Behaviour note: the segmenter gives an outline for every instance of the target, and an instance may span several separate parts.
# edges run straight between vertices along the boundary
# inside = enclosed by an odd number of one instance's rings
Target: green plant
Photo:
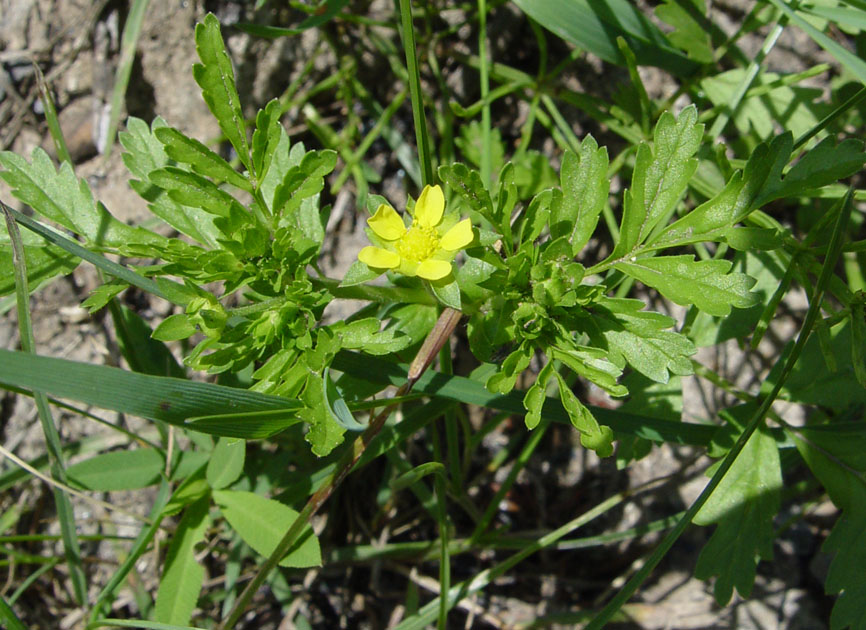
[[[409,2],[400,2],[407,80],[418,141],[418,202],[409,199],[403,220],[382,196],[370,193],[368,174],[360,165],[368,138],[354,151],[311,111],[307,122],[327,148],[312,150],[290,139],[280,121],[287,104],[275,98],[247,122],[216,17],[209,15],[197,26],[195,79],[239,166],[164,122],[129,119],[120,138],[132,185],[157,217],[186,237],[172,238],[115,220],[65,162],[58,170],[39,148],[28,161],[12,153],[0,154],[1,176],[19,200],[81,240],[3,206],[9,228],[0,252],[4,292],[16,291],[23,340],[30,339],[27,293],[87,259],[109,278],[84,303],[92,312],[108,308],[130,371],[39,357],[27,343],[20,352],[0,351],[0,383],[13,391],[33,393],[45,428],[69,572],[82,585],[83,572],[65,487],[105,491],[158,485],[157,498],[131,550],[94,600],[81,585],[75,594],[90,611],[90,626],[187,627],[201,594],[205,573],[194,551],[203,540],[246,542],[239,558],[226,551],[226,585],[210,606],[222,616],[199,619],[206,627],[234,628],[262,582],[288,597],[287,575],[274,569],[317,567],[324,559],[310,519],[350,473],[384,456],[394,469],[388,496],[411,487],[440,536],[421,551],[438,553],[440,597],[416,609],[399,627],[447,626],[449,610],[530,555],[553,544],[631,496],[621,492],[464,582],[451,586],[450,556],[504,540],[491,526],[493,512],[553,421],[570,423],[584,448],[617,458],[623,467],[647,454],[655,443],[691,444],[717,459],[708,486],[685,512],[659,526],[671,530],[627,585],[589,621],[599,628],[616,614],[689,524],[717,525],[695,568],[701,578],[715,577],[715,599],[724,606],[736,591],[750,595],[759,558],[770,559],[786,475],[809,469],[843,513],[825,545],[833,555],[827,590],[838,596],[830,622],[833,628],[864,628],[862,530],[866,527],[862,414],[865,380],[863,275],[849,259],[863,254],[853,207],[860,194],[837,183],[859,172],[866,158],[861,141],[812,138],[854,103],[826,111],[808,102],[795,77],[755,76],[750,66],[721,73],[711,63],[724,47],[737,59],[735,38],[715,48],[702,3],[663,3],[658,15],[676,28],[669,39],[626,3],[609,2],[625,18],[609,38],[586,39],[592,28],[557,27],[557,7],[605,21],[589,4],[519,1],[518,5],[542,25],[632,72],[628,93],[614,105],[564,88],[557,98],[581,108],[629,142],[613,159],[591,134],[577,138],[547,88],[565,66],[548,71],[544,54],[537,78],[478,59],[482,100],[467,108],[453,103],[433,112],[443,140],[435,159],[425,115]],[[467,539],[452,540],[448,503],[470,504],[463,453],[479,443],[455,402],[523,415],[531,435],[503,489],[484,510],[471,508],[475,528]],[[741,391],[694,359],[697,348],[750,334],[755,347],[795,282],[809,294],[809,306],[796,337],[774,361],[760,392]],[[157,432],[122,456],[108,451],[68,467],[51,415],[52,395],[153,420]],[[328,278],[319,265],[329,213],[324,185],[340,161],[357,186],[371,241],[342,279]],[[162,526],[178,516],[147,622],[111,619],[108,606]],[[682,402],[681,377],[696,373],[739,397],[710,424],[681,422],[670,410]],[[669,103],[651,102],[637,72],[636,54],[682,78],[682,92],[706,99],[672,114]],[[513,156],[490,122],[490,106],[508,93],[524,93],[532,111]],[[154,329],[115,298],[132,285],[179,307]],[[574,391],[576,382],[593,384],[614,398],[651,401],[639,413],[593,407]],[[464,316],[469,349],[479,365],[468,377],[453,375],[449,340]],[[402,442],[424,427],[432,433],[431,461],[415,467],[395,455]],[[559,173],[529,144],[537,120],[562,148]],[[776,219],[768,209],[812,203],[821,211],[803,230]],[[807,426],[793,426],[772,409],[780,397],[812,409]],[[340,299],[363,299],[364,305],[343,321],[325,320],[325,306]],[[780,4],[777,15],[755,11],[752,19],[782,26],[800,15]],[[180,367],[165,344],[195,338]],[[220,376],[221,385],[185,380],[185,368]],[[621,202],[611,203],[611,178],[629,173]],[[238,579],[245,558],[258,565],[245,588]],[[739,131],[728,147],[711,143],[725,128]],[[848,69],[862,81],[866,75],[862,61],[845,58]],[[158,263],[120,266],[105,254]],[[20,622],[6,603],[0,613],[11,627]],[[385,135],[390,114],[372,104]],[[671,303],[685,308],[681,326],[669,313]],[[444,454],[434,420],[445,416]],[[361,85],[348,82],[357,99],[371,101]],[[454,118],[480,115],[482,121],[458,126]],[[188,437],[189,447],[179,452],[176,431]],[[541,51],[547,35],[533,22]],[[388,271],[388,285],[367,284]],[[648,296],[658,296],[663,308],[651,310]],[[488,7],[481,1],[477,12],[483,26]],[[329,18],[346,3],[330,2]],[[438,354],[439,373],[426,372]],[[795,113],[777,121],[775,110]]]

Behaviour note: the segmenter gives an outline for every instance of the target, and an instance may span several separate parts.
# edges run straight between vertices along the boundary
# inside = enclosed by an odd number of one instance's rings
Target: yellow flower
[[[442,189],[438,186],[426,186],[415,204],[413,221],[408,228],[394,209],[384,204],[380,205],[375,214],[366,221],[381,246],[366,246],[359,252],[358,259],[369,267],[378,270],[392,269],[408,276],[416,276],[433,281],[447,277],[452,270],[452,261],[458,251],[468,246],[474,237],[470,219],[465,219],[449,227],[447,219],[443,221],[445,204]]]

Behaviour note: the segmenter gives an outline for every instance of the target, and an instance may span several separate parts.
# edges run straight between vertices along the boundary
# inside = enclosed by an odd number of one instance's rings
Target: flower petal
[[[439,244],[441,248],[450,251],[456,251],[464,248],[470,244],[474,238],[472,227],[471,220],[467,218],[454,225],[440,240]]]
[[[359,260],[370,267],[376,268],[393,269],[400,265],[400,257],[397,253],[373,246],[367,246],[362,249],[357,256]]]
[[[367,223],[376,235],[385,240],[390,241],[399,239],[406,231],[403,221],[394,209],[385,204],[381,204],[374,215],[367,219]]]
[[[421,227],[435,227],[441,221],[444,211],[445,204],[444,197],[441,187],[437,185],[432,187],[428,185],[422,191],[416,203],[414,210],[414,219]]]
[[[417,275],[427,280],[438,280],[443,278],[452,272],[452,266],[450,262],[440,260],[428,259],[419,263],[417,270]]]

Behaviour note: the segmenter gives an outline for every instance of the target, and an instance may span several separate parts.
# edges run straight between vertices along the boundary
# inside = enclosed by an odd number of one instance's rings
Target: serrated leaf
[[[257,175],[251,160],[246,134],[246,126],[230,60],[226,51],[220,30],[219,20],[212,13],[208,13],[203,21],[196,25],[195,36],[197,53],[202,63],[193,65],[193,77],[202,90],[202,96],[226,137],[235,149],[241,162],[253,173]]]
[[[162,623],[186,626],[197,603],[204,577],[204,568],[195,560],[195,546],[204,539],[204,535],[209,522],[208,514],[209,502],[208,498],[201,498],[187,508],[174,533],[167,554],[155,604],[154,620]]]
[[[640,310],[646,305],[639,300],[612,298],[602,298],[592,305],[591,311],[593,316],[588,320],[587,328],[594,345],[608,348],[608,359],[622,369],[626,363],[655,382],[668,383],[669,374],[684,375],[692,374],[693,369],[689,357],[697,351],[691,340],[680,334],[666,330],[676,324],[673,319],[659,313]]]
[[[102,491],[112,491],[140,489],[157,483],[165,467],[164,455],[152,448],[141,448],[132,450],[118,451],[100,454],[67,467],[66,472],[69,478],[89,490]]]
[[[773,520],[779,508],[782,479],[778,447],[771,433],[765,428],[760,428],[750,437],[739,456],[694,519],[695,523],[701,525],[719,524],[701,553],[694,574],[701,579],[717,576],[714,592],[717,603],[722,607],[729,602],[734,586],[743,597],[749,597],[754,582],[757,564],[756,556],[771,560],[774,535]]]
[[[213,492],[214,500],[220,508],[223,515],[232,527],[247,544],[262,556],[269,557],[288,529],[298,516],[298,512],[277,501],[260,496],[251,492],[218,490]],[[318,540],[311,527],[307,524],[297,542],[279,562],[280,566],[299,568],[322,566],[321,553]]]
[[[256,127],[252,137],[252,159],[255,172],[260,183],[266,178],[275,154],[282,140],[280,118],[282,114],[282,107],[278,99],[273,99],[262,109],[258,113],[256,117]]]
[[[713,59],[713,52],[709,35],[711,26],[706,17],[706,5],[704,0],[665,0],[665,2],[655,8],[655,14],[662,20],[673,27],[673,31],[668,34],[668,38],[673,45],[686,52],[689,58],[699,63],[711,63]],[[688,8],[681,5],[686,4]]]
[[[698,162],[693,156],[699,147],[703,132],[703,125],[697,123],[697,112],[695,106],[689,106],[676,118],[668,112],[663,113],[655,129],[653,148],[644,143],[639,145],[630,189],[625,192],[623,203],[623,216],[620,231],[620,238],[610,258],[615,259],[630,255],[652,232],[659,222],[669,217],[686,190],[689,181],[697,168]]]
[[[764,205],[776,199],[806,194],[827,185],[834,183],[859,171],[866,162],[866,154],[863,150],[863,141],[849,138],[837,144],[834,137],[827,137],[815,147],[807,152],[803,156],[785,175],[783,179],[775,178],[769,182],[757,201],[758,205]]]
[[[841,509],[842,513],[824,544],[823,550],[833,555],[827,575],[825,585],[827,592],[838,596],[830,616],[830,630],[841,630],[848,628],[859,630],[866,628],[866,544],[866,486],[862,474],[865,468],[862,455],[863,441],[863,430],[860,426],[855,433],[859,440],[854,442],[859,448],[860,466],[851,466],[838,456],[844,456],[846,447],[852,444],[843,433],[836,434],[829,432],[823,436],[817,432],[805,433],[806,440],[792,432],[796,447],[809,467],[827,491],[834,504]],[[840,459],[848,465],[840,465]]]
[[[561,179],[562,195],[556,197],[551,207],[550,222],[551,237],[555,239],[564,236],[570,237],[573,257],[577,255],[591,238],[597,224],[599,216],[607,202],[609,190],[609,181],[607,175],[609,162],[606,147],[599,148],[593,136],[587,136],[581,143],[578,156],[568,150],[564,153],[560,175]]]
[[[469,208],[478,212],[492,223],[496,223],[492,200],[477,171],[461,163],[453,163],[455,164],[439,166],[438,173],[440,180],[444,183],[466,203]]]
[[[539,193],[533,198],[521,217],[519,237],[519,243],[532,242],[537,239],[548,222],[551,211],[551,207],[561,202],[561,192],[549,189]]]
[[[46,152],[38,147],[31,153],[31,163],[11,152],[0,152],[0,164],[5,170],[0,172],[0,177],[10,185],[14,196],[33,208],[37,212],[85,238],[89,243],[99,245],[112,245],[128,243],[160,243],[164,238],[146,230],[129,226],[113,217],[103,205],[95,201],[86,182],[77,178],[69,164],[65,161],[57,171]]]
[[[666,228],[657,236],[649,240],[645,249],[660,249],[707,241],[720,240],[728,229],[745,218],[757,206],[757,199],[763,188],[779,174],[792,151],[792,137],[787,133],[776,137],[769,144],[763,143],[753,151],[742,173],[735,173],[721,192]]]
[[[336,152],[329,150],[311,151],[306,153],[299,164],[291,168],[286,172],[281,184],[275,189],[273,204],[273,211],[286,217],[292,217],[299,210],[303,208],[303,202],[319,194],[324,186],[324,177],[333,170],[336,164]],[[320,226],[315,235],[311,236],[312,240],[320,242]],[[317,213],[315,221],[319,221]]]
[[[729,314],[732,306],[743,308],[752,306],[757,302],[755,296],[748,291],[755,284],[755,280],[744,274],[736,272],[729,273],[732,263],[726,260],[707,260],[695,261],[693,255],[680,255],[637,259],[633,261],[615,263],[615,268],[657,290],[668,299],[680,305],[693,305],[713,316],[725,316]]]
[[[607,353],[599,348],[569,344],[569,347],[554,347],[549,349],[551,358],[559,360],[576,374],[585,378],[606,391],[613,396],[625,396],[628,392],[627,388],[616,382],[623,371],[607,360]]]
[[[152,122],[152,129],[139,119],[130,116],[127,122],[127,131],[119,133],[119,140],[125,151],[122,157],[124,163],[131,174],[139,179],[130,179],[130,187],[149,204],[149,208],[152,213],[180,232],[202,243],[215,247],[219,233],[213,223],[213,217],[200,209],[181,205],[169,198],[166,191],[149,181],[149,173],[171,164],[162,144],[153,133],[166,125],[165,121],[158,117]]]
[[[200,209],[217,216],[227,218],[231,218],[233,206],[236,212],[245,213],[237,200],[229,194],[219,188],[211,181],[199,175],[176,167],[169,166],[150,173],[149,178],[152,183],[167,191],[170,198],[180,204]]]
[[[245,440],[234,438],[220,437],[209,459],[206,470],[206,478],[210,487],[216,490],[226,488],[237,480],[243,472],[245,461],[246,444]]]
[[[197,140],[188,137],[178,130],[167,126],[163,126],[154,129],[154,134],[159,141],[163,143],[165,151],[168,157],[177,162],[189,165],[196,174],[211,178],[219,182],[226,182],[240,189],[252,192],[253,188],[249,180],[233,169],[227,161]]]

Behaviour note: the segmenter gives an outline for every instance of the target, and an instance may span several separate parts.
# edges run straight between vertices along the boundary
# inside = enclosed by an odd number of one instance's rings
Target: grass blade
[[[3,208],[12,249],[15,273],[19,328],[21,337],[22,355],[35,355],[35,345],[29,307],[29,294],[23,246],[17,224],[4,204]],[[83,606],[87,600],[87,587],[76,530],[74,512],[69,497],[62,491],[55,487],[53,491],[70,577],[76,601]],[[51,414],[46,395],[41,392],[33,392],[45,439],[51,465],[52,476],[62,483],[67,484],[60,436]]]

